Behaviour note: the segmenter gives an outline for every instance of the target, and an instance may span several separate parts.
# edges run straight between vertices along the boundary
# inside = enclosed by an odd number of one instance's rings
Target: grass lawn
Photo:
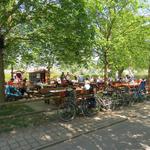
[[[7,73],[5,73],[5,80],[6,82],[10,80],[11,78],[11,74]]]
[[[5,73],[5,81],[8,82],[11,78],[11,73]],[[27,78],[28,79],[29,78],[29,74],[28,73],[24,73],[23,76],[23,78]]]
[[[13,118],[9,119],[0,119],[0,133],[3,132],[10,131],[17,128],[28,127],[32,126],[39,125],[48,121],[49,121],[50,117],[46,115],[40,114],[35,114],[31,115],[26,115],[28,116],[23,115],[20,117]],[[0,106],[0,117],[11,115],[15,115],[27,113],[34,112],[36,111],[34,110],[28,106],[24,104],[19,104],[15,105],[11,104],[11,105],[4,106]]]
[[[136,74],[135,75],[136,78],[147,78],[148,74],[148,70],[138,70]]]

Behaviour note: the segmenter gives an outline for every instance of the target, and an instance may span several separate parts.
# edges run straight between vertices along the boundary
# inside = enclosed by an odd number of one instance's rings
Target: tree
[[[94,50],[96,54],[97,53],[99,57],[99,61],[104,65],[104,77],[105,85],[106,85],[108,77],[108,69],[115,70],[120,70],[120,72],[126,67],[131,65],[135,65],[135,60],[142,48],[143,47],[145,47],[144,36],[146,31],[143,27],[144,20],[143,17],[139,16],[137,13],[139,6],[138,1],[131,0],[129,1],[107,0],[103,0],[101,1],[97,0],[95,1],[91,0],[89,3],[89,13],[92,17],[93,19],[93,23],[95,26],[95,46]],[[148,52],[146,48],[145,53],[147,53]],[[144,52],[142,52],[142,55],[144,55]],[[142,57],[137,57],[140,58]]]
[[[6,52],[7,47],[12,47],[11,43],[18,41],[26,40],[29,36],[27,35],[30,35],[30,32],[35,32],[36,29],[40,29],[39,28],[38,24],[35,23],[37,17],[38,19],[39,15],[40,10],[45,6],[44,0],[43,2],[39,0],[39,1],[34,2],[31,0],[25,1],[27,0],[8,0],[6,1],[1,1],[0,4],[0,49],[0,102],[4,102],[5,97],[4,96],[4,55]],[[28,28],[28,32],[24,32],[20,30],[17,33],[16,31],[22,27],[22,28],[28,26],[29,24],[31,28]]]
[[[4,43],[0,51],[1,57],[0,61],[1,67],[0,65],[1,70],[0,79],[0,102],[4,101],[4,89],[3,87],[4,83],[4,79],[3,52],[5,55],[5,64],[15,63],[18,56],[20,60],[27,62],[31,62],[34,57],[34,52],[40,48],[36,47],[32,47],[31,44],[35,42],[44,40],[48,38],[52,44],[54,48],[57,53],[55,53],[59,61],[63,61],[68,63],[72,63],[77,61],[82,62],[86,60],[81,59],[86,54],[86,50],[90,47],[92,36],[92,28],[85,9],[85,4],[86,4],[84,0],[80,0],[76,1],[75,0],[69,1],[65,0],[61,1],[43,1],[39,0],[37,1],[27,0],[29,1],[23,0],[9,0],[0,2],[0,15],[1,13],[0,22],[0,27],[1,43]],[[15,52],[15,57],[13,56]]]
[[[46,67],[48,71],[48,75],[47,78],[48,76],[47,82],[50,83],[50,79],[51,69],[53,66],[55,62],[55,65],[57,61],[56,60],[56,55],[55,51],[56,52],[52,44],[49,40],[48,37],[44,42],[36,43],[39,44],[38,48],[39,49],[35,51],[34,54],[34,63],[40,65],[40,66],[44,66]]]
[[[86,4],[84,0],[77,0],[79,1],[74,0],[70,1],[66,0],[62,0],[64,1],[56,2],[51,8],[51,12],[50,14],[49,9],[45,9],[44,13],[48,15],[42,15],[46,17],[43,17],[41,21],[42,21],[44,26],[40,32],[40,34],[34,34],[34,41],[36,41],[37,42],[32,43],[32,49],[31,47],[32,50],[34,45],[38,49],[33,50],[36,56],[38,56],[36,62],[39,61],[45,65],[50,66],[49,64],[53,63],[53,61],[51,62],[49,61],[54,59],[61,64],[61,63],[69,65],[71,65],[75,63],[82,64],[80,63],[84,63],[88,60],[86,59],[91,57],[92,49],[93,31],[93,27],[91,26],[91,22],[86,11]],[[38,43],[36,39],[40,39]]]
[[[87,60],[86,59],[91,56],[92,51],[92,47],[93,33],[94,32],[93,27],[91,24],[91,21],[86,10],[86,1],[84,0],[75,0],[67,1],[69,0],[64,0],[59,2],[59,7],[57,7],[57,9],[55,13],[54,18],[58,18],[57,19],[53,19],[53,25],[55,28],[53,36],[55,33],[53,44],[57,53],[57,58],[60,62],[62,61],[67,64],[80,63],[86,62]]]

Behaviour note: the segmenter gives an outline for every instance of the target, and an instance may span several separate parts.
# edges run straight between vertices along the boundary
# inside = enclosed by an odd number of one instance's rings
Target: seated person
[[[128,75],[126,75],[125,82],[131,82],[132,80],[132,78]]]
[[[14,79],[12,77],[8,82],[7,84],[13,86],[14,84]]]
[[[85,81],[84,89],[88,92],[85,93],[90,94],[94,94],[94,87],[87,78]]]
[[[81,83],[85,81],[85,80],[83,76],[84,75],[79,75],[78,78],[78,82]]]
[[[26,78],[24,79],[20,82],[19,88],[19,92],[20,91],[23,96],[25,92],[26,94],[27,92],[27,87],[26,83],[27,85],[26,81],[27,79]]]
[[[41,79],[37,80],[36,84],[35,82],[34,84],[38,91],[41,89],[43,89],[43,84],[41,80],[39,80]]]
[[[66,80],[69,81],[71,80],[71,75],[69,73],[68,71],[65,77]]]
[[[138,91],[139,92],[144,91],[142,92],[146,93],[146,86],[145,88],[146,84],[146,80],[144,79],[143,78],[139,86]]]
[[[22,95],[20,91],[16,88],[10,85],[6,85],[5,90],[6,97],[21,97]]]
[[[58,81],[56,80],[54,80],[54,83],[55,87],[59,87],[60,85]]]
[[[85,85],[84,86],[85,90],[90,90],[91,86],[90,87],[90,82],[87,78],[85,81]]]

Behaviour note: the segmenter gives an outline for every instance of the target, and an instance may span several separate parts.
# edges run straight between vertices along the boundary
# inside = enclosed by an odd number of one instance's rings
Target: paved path
[[[61,143],[53,146],[50,146],[42,150],[150,150],[150,127],[148,127],[139,123],[135,123],[127,121],[124,122],[120,123],[104,129],[94,131],[94,132],[88,134],[84,134],[78,137]]]
[[[56,145],[50,146],[46,148],[42,149],[45,150],[59,150],[57,149],[66,150],[72,150],[70,149],[77,150],[150,150],[150,103],[141,104],[143,103],[140,104],[134,107],[135,108],[128,111],[125,111],[124,114],[128,114],[128,120],[113,125],[106,128],[100,129],[99,128],[95,131],[88,133],[86,133],[80,136],[63,142]],[[124,113],[121,111],[119,112],[118,112],[114,114],[120,115]]]
[[[95,130],[103,129],[104,128],[115,125],[127,120],[127,116],[129,116],[129,121],[131,116],[131,118],[136,118],[136,115],[142,115],[137,113],[134,113],[142,107],[142,113],[146,113],[146,112],[149,107],[149,103],[142,104],[142,102],[140,105],[133,107],[128,110],[121,111],[110,113],[112,112],[104,113],[99,113],[99,115],[95,117],[91,118],[79,117],[76,119],[68,123],[61,122],[57,121],[50,122],[49,124],[45,124],[37,127],[27,128],[23,129],[15,130],[9,133],[6,133],[0,134],[0,150],[37,150],[45,148],[49,146],[52,148],[51,146],[62,142],[77,137],[81,137],[85,135],[89,134]],[[149,124],[148,120],[146,124]]]

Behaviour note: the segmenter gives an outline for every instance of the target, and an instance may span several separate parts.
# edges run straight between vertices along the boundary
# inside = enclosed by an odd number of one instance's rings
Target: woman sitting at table
[[[15,87],[10,85],[6,85],[5,89],[5,93],[7,98],[14,98],[12,97],[16,98],[14,97],[18,98],[22,97],[22,95],[20,91]]]
[[[125,80],[127,82],[131,82],[131,77],[128,75],[126,75]]]
[[[12,77],[8,82],[7,84],[13,86],[14,84],[14,79]]]
[[[91,87],[90,82],[88,79],[89,78],[86,78],[84,86],[85,90],[90,90]]]

